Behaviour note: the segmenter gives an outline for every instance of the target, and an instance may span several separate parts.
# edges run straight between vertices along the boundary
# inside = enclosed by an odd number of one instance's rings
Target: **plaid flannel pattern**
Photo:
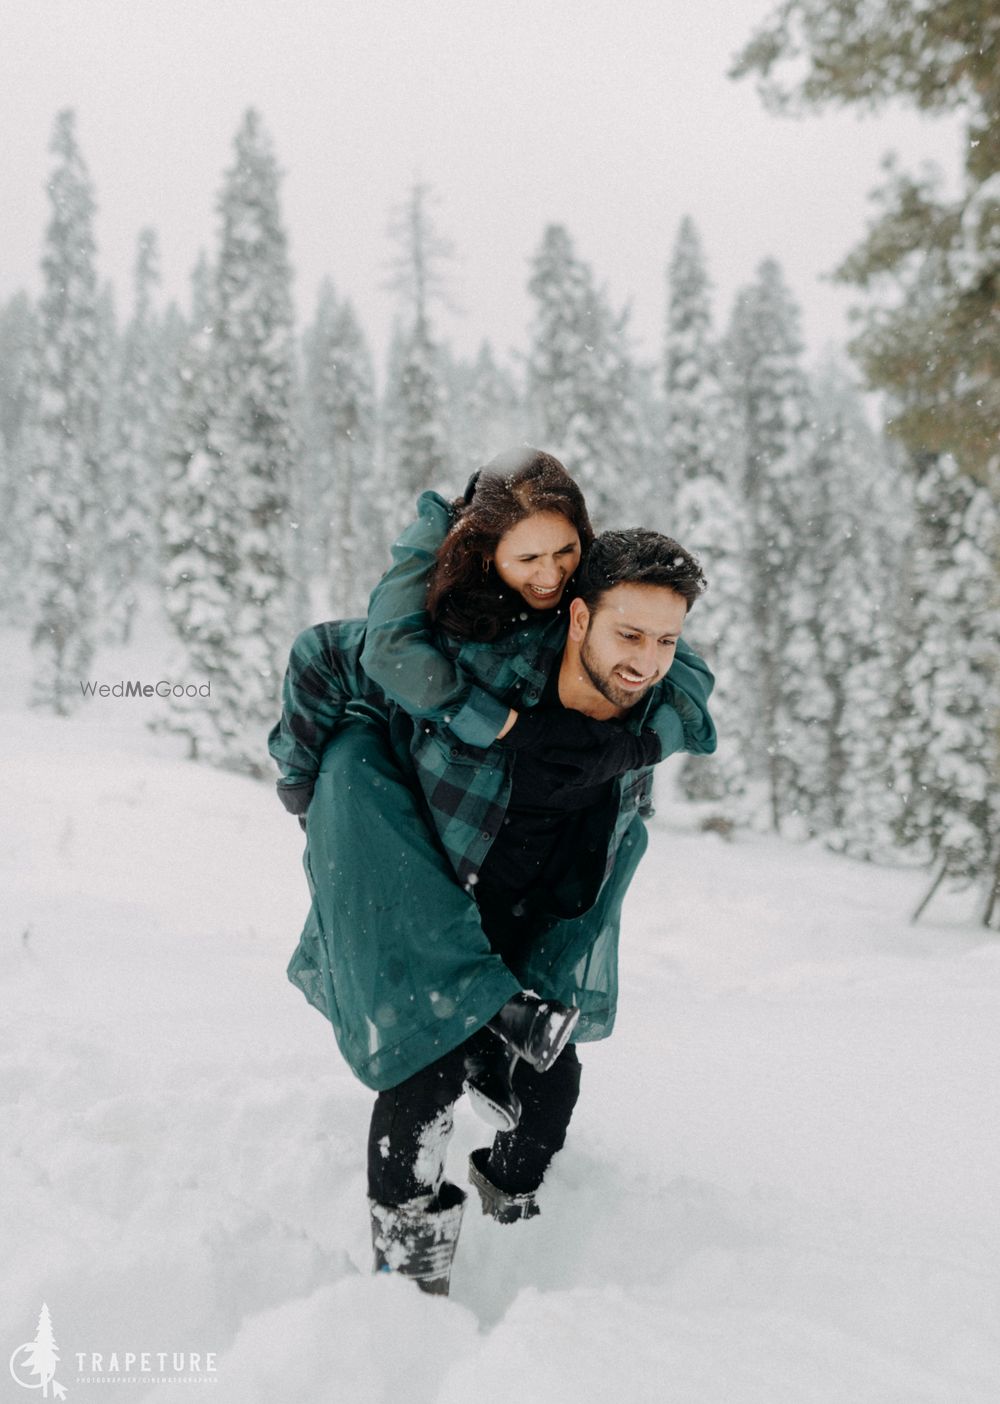
[[[284,682],[282,716],[269,735],[269,751],[283,773],[277,788],[284,804],[293,813],[305,813],[325,747],[339,722],[354,715],[387,722],[394,751],[424,794],[437,835],[461,883],[474,879],[505,815],[511,793],[511,754],[500,745],[474,749],[460,741],[449,729],[446,721],[412,720],[367,677],[359,662],[365,639],[365,620],[323,622],[302,632],[294,642]],[[485,693],[518,710],[538,704],[550,672],[561,657],[567,624],[557,618],[540,628],[535,624],[487,645],[442,638],[441,646]],[[610,872],[618,845],[636,813],[649,813],[650,769],[627,773],[616,785],[618,812],[606,857],[605,872]],[[638,729],[652,709],[671,697],[667,679],[637,709],[629,724]],[[714,750],[714,731],[709,744],[688,743],[688,749]],[[708,713],[698,712],[702,726]]]
[[[297,815],[306,812],[324,749],[339,723],[351,716],[375,718],[388,724],[394,747],[421,789],[443,847],[462,883],[475,875],[504,817],[511,790],[510,756],[499,747],[475,750],[458,741],[444,723],[412,722],[367,676],[359,663],[365,635],[364,620],[328,621],[305,630],[294,640],[284,680],[282,716],[269,735],[269,751],[283,773],[277,787],[284,806]],[[524,653],[524,640],[519,633],[495,646],[450,643],[454,656],[490,694],[503,697],[511,705],[533,705],[540,698],[549,670],[560,655],[562,639],[541,639],[531,630],[533,649]]]

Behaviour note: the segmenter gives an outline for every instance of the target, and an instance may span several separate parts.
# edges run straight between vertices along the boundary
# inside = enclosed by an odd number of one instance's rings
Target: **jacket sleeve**
[[[387,696],[413,717],[445,723],[460,741],[482,749],[492,744],[507,719],[509,707],[469,680],[454,661],[439,650],[426,606],[426,589],[436,554],[452,523],[451,508],[436,492],[424,492],[418,500],[418,516],[392,546],[393,564],[370,597],[366,641],[361,657],[362,668]]]
[[[714,683],[714,677],[704,661],[681,637],[677,644],[674,660],[666,677],[658,684],[654,693],[654,705],[644,725],[655,731],[660,739],[663,758],[680,751],[696,754],[712,754],[716,749],[717,741],[716,730],[707,705]]]
[[[291,814],[304,815],[310,802],[324,749],[353,694],[345,684],[344,670],[338,666],[341,625],[335,621],[309,627],[297,636],[292,646],[283,683],[281,717],[269,733],[268,750],[283,774],[275,784],[282,803]]]

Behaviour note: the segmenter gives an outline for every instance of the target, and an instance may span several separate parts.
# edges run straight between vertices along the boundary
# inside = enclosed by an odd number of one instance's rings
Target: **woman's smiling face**
[[[502,581],[521,596],[530,607],[537,610],[551,609],[559,604],[567,584],[580,561],[581,545],[577,529],[565,516],[556,512],[541,512],[524,519],[505,533],[498,543],[494,557],[494,565]]]

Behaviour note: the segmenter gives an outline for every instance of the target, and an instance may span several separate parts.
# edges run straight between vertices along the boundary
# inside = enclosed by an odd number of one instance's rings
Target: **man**
[[[270,740],[292,790],[301,789],[301,753],[338,719],[336,741],[325,749],[308,812],[306,866],[314,903],[288,976],[331,1019],[342,1051],[356,1073],[378,1092],[369,1141],[369,1188],[377,1263],[409,1273],[427,1290],[446,1291],[465,1195],[443,1177],[454,1104],[466,1083],[486,1071],[498,1046],[490,1030],[512,1005],[517,1019],[525,1012],[525,990],[579,1011],[576,1041],[606,1037],[613,1027],[617,988],[617,939],[622,899],[648,840],[639,810],[648,810],[651,761],[675,749],[711,753],[716,737],[705,706],[712,675],[689,649],[668,681],[687,611],[705,584],[696,560],[666,536],[637,530],[599,536],[579,574],[567,625],[488,646],[464,645],[457,659],[482,686],[522,715],[510,733],[482,751],[461,745],[441,726],[414,722],[389,704],[357,668],[363,632],[340,625],[324,660],[291,658],[283,720]],[[487,1211],[505,1223],[537,1212],[534,1194],[564,1137],[579,1090],[579,1062],[571,1042],[552,1058],[526,1059],[534,1051],[511,1035],[511,1045],[526,1055],[513,1068],[516,1122],[473,1158],[469,1171]],[[644,735],[643,724],[665,700],[673,709],[673,739]]]

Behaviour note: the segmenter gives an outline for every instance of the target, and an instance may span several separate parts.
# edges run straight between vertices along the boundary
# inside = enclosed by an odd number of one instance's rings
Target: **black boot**
[[[541,1212],[533,1192],[512,1195],[492,1183],[485,1171],[490,1152],[489,1148],[483,1147],[472,1152],[469,1159],[469,1182],[478,1190],[483,1212],[503,1224],[508,1224],[536,1216]]]
[[[466,1199],[465,1191],[445,1180],[429,1205],[423,1199],[396,1206],[387,1206],[370,1199],[372,1239],[374,1250],[374,1272],[393,1271],[413,1279],[423,1292],[448,1296],[451,1267],[458,1240]]]
[[[471,1041],[465,1060],[466,1077],[464,1087],[473,1108],[486,1123],[502,1131],[512,1131],[518,1124],[521,1112],[521,1103],[512,1085],[513,1073],[518,1060],[518,1054],[487,1032]]]
[[[574,1006],[567,1006],[555,1000],[543,1000],[533,993],[522,991],[515,995],[485,1025],[500,1038],[520,1057],[525,1059],[536,1071],[545,1072],[559,1056],[571,1036],[580,1016],[580,1010]]]

